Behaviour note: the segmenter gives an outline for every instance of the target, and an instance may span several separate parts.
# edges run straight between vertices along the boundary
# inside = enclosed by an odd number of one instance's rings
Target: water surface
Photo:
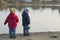
[[[60,15],[58,10],[57,9],[53,10],[50,8],[43,8],[45,9],[41,8],[37,9],[38,10],[33,10],[32,8],[28,7],[29,11],[30,9],[29,13],[31,21],[30,28],[31,26],[30,32],[40,32],[53,31],[60,31]],[[9,29],[8,31],[8,26],[6,25],[5,27],[4,22],[9,13],[9,9],[5,9],[7,10],[3,9],[5,10],[0,11],[0,34],[4,33],[8,33]],[[22,20],[21,21],[22,16],[21,18],[22,11],[23,9],[20,11],[17,10],[16,13],[18,16],[20,20],[17,27],[16,32],[19,33],[23,33]]]

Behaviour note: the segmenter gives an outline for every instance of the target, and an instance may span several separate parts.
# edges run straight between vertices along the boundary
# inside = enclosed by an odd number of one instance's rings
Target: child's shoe
[[[15,36],[11,38],[13,38],[13,39],[17,37]]]

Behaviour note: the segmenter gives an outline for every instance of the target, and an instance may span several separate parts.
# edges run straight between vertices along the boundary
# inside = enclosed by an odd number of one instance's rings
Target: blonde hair
[[[16,10],[16,8],[9,8],[10,12],[15,12]]]

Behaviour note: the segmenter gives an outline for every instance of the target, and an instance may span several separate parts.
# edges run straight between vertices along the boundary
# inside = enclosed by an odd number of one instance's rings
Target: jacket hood
[[[27,13],[29,10],[26,8],[22,11],[25,12]]]
[[[9,17],[12,19],[16,18],[15,17],[15,14],[14,13],[10,13]]]

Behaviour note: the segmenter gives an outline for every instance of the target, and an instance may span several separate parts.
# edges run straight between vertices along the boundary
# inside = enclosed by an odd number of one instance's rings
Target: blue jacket
[[[24,26],[28,26],[30,23],[30,19],[28,13],[25,11],[23,11],[22,16],[22,25]]]

